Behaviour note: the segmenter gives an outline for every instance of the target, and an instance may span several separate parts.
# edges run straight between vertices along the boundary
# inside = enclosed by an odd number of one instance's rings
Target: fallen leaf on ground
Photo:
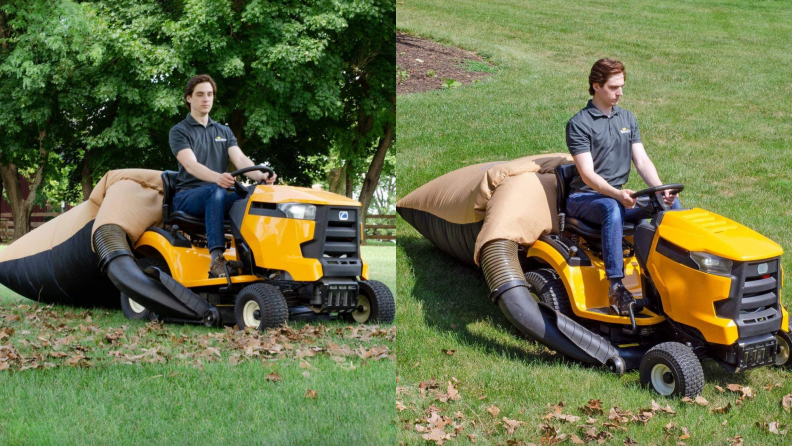
[[[655,412],[659,411],[670,414],[671,415],[675,415],[676,413],[668,404],[664,407],[661,406],[653,400],[652,401],[652,411]]]
[[[403,410],[407,409],[407,405],[406,407],[401,401],[396,401],[396,407],[399,412],[403,411]]]
[[[453,356],[454,355],[456,351],[453,349],[442,349],[442,352],[449,356]]]
[[[487,411],[492,414],[493,417],[497,418],[498,414],[500,413],[500,409],[496,406],[494,404],[487,408]]]
[[[276,373],[272,373],[265,376],[265,380],[273,382],[280,381],[281,379],[280,375]]]
[[[309,389],[306,391],[305,398],[316,399],[318,396],[318,392],[317,390]]]
[[[780,430],[781,424],[777,422],[770,422],[768,426],[768,428],[769,432],[774,434],[781,435],[786,435],[787,431],[788,430]]]
[[[787,430],[781,430],[782,425],[778,422],[769,422],[771,423],[763,422],[756,422],[755,425],[761,429],[767,431],[772,434],[779,435],[786,435]]]
[[[587,404],[579,409],[582,413],[589,415],[600,415],[604,414],[603,410],[601,407],[601,401],[598,399],[590,399]]]
[[[525,425],[526,423],[522,421],[516,420],[511,420],[505,417],[502,418],[502,419],[504,427],[506,430],[508,434],[513,434],[517,427],[521,425]]]
[[[727,405],[722,407],[717,407],[713,409],[712,410],[713,413],[722,414],[728,413],[730,411],[731,407],[731,403],[727,403]]]
[[[785,395],[782,399],[782,406],[785,411],[789,412],[792,407],[792,393]]]
[[[442,429],[433,428],[430,433],[421,435],[423,439],[428,441],[432,441],[439,445],[441,445],[447,440],[451,439],[450,434],[446,434]]]

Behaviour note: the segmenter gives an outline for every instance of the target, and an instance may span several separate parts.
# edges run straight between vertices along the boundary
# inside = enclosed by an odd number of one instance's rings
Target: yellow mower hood
[[[321,190],[301,187],[258,185],[251,197],[251,201],[255,202],[278,203],[285,203],[292,202],[324,205],[351,206],[360,207],[361,203],[353,199],[337,194]]]
[[[698,208],[683,211],[667,212],[664,216],[658,230],[660,236],[668,241],[689,251],[705,252],[736,261],[753,261],[777,257],[783,254],[783,250],[779,245],[755,231],[723,216]]]

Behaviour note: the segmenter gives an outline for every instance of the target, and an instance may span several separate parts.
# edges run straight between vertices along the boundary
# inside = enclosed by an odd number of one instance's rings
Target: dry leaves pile
[[[465,413],[440,404],[462,399],[457,387],[458,381],[452,377],[452,381],[443,382],[432,380],[419,383],[415,394],[423,401],[432,401],[430,407],[421,413],[419,409],[404,404],[401,395],[412,393],[415,389],[407,387],[397,387],[397,409],[400,413],[406,410],[421,415],[413,419],[403,419],[405,429],[414,431],[425,440],[440,445],[455,439],[469,426],[466,436],[472,443],[476,443],[476,434],[469,432],[475,428],[486,436],[501,434],[513,435],[523,429],[522,435],[531,435],[525,426],[536,426],[532,423],[518,419],[512,419],[495,404],[481,405],[479,413],[467,404],[463,404],[472,414],[467,420]],[[634,412],[615,406],[605,410],[600,399],[590,399],[588,403],[577,409],[581,416],[566,412],[565,403],[547,404],[547,414],[540,417],[539,431],[541,436],[538,441],[543,445],[552,445],[561,443],[578,444],[603,444],[614,438],[614,431],[627,431],[630,425],[643,426],[657,416],[673,416],[677,413],[669,404],[661,405],[652,399],[650,406]],[[670,421],[662,427],[665,434],[663,443],[683,445],[693,436],[688,427]],[[756,393],[752,388],[730,383],[722,392],[730,391],[738,395],[738,404],[755,397]],[[771,434],[782,436],[788,433],[787,425],[774,421],[756,423],[757,427]],[[693,406],[706,407],[711,403],[700,396],[695,398],[684,398],[680,400]],[[727,402],[726,406],[709,409],[712,414],[726,414],[732,409],[732,402]],[[792,410],[792,393],[782,398],[782,407],[788,411]],[[744,440],[738,435],[727,440],[731,445],[742,446]],[[505,445],[532,445],[513,437]],[[578,430],[574,433],[560,432],[563,425]],[[626,436],[623,445],[638,445],[635,441]],[[771,385],[762,388],[770,389],[781,386]]]
[[[233,366],[249,361],[273,361],[287,359],[298,360],[306,375],[312,367],[309,361],[314,357],[327,356],[344,368],[355,369],[354,360],[364,361],[393,360],[389,346],[374,343],[394,340],[395,328],[383,329],[376,326],[349,326],[341,328],[306,325],[298,329],[286,326],[264,332],[252,330],[240,331],[227,327],[223,330],[207,330],[201,334],[175,334],[167,330],[168,326],[153,322],[138,328],[126,326],[104,328],[95,324],[91,312],[57,311],[51,306],[16,305],[11,307],[0,307],[0,370],[19,371],[67,366],[74,367],[89,367],[104,363],[162,363],[180,361],[202,368],[205,362],[227,361]],[[278,381],[281,377],[274,373],[265,378],[270,381]],[[349,342],[353,347],[333,342],[340,339]]]

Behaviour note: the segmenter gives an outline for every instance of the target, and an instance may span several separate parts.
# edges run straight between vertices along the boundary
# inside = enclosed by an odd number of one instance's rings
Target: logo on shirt
[[[343,221],[344,221],[348,220],[349,216],[348,212],[346,211],[340,211],[339,214],[339,219]]]
[[[624,134],[625,133],[630,133],[630,130],[625,127],[623,127],[620,131],[620,133]]]
[[[217,136],[215,140],[217,142],[223,142],[227,141],[226,139],[221,137],[222,136]]]

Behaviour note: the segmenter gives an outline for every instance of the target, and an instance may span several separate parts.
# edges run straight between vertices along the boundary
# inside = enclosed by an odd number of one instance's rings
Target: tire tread
[[[375,280],[359,281],[361,288],[368,286],[372,294],[370,298],[372,309],[372,314],[368,322],[391,323],[395,320],[395,301],[389,288],[384,283]]]
[[[273,285],[264,283],[258,283],[247,286],[241,291],[237,297],[235,308],[235,316],[238,325],[239,324],[242,307],[239,305],[240,299],[244,299],[246,294],[252,294],[258,297],[261,314],[261,322],[260,329],[276,328],[286,323],[288,319],[288,305],[282,293],[279,288]]]
[[[569,297],[564,284],[557,272],[551,268],[542,268],[525,273],[525,278],[532,290],[539,296],[541,301],[548,305],[560,313],[571,318],[575,317],[571,307]]]
[[[642,384],[651,386],[651,377],[650,363],[654,357],[662,358],[669,364],[676,373],[679,384],[678,389],[678,396],[694,398],[702,392],[704,385],[704,375],[700,360],[690,348],[683,344],[676,342],[666,342],[657,345],[650,349],[644,356],[641,362],[640,369],[640,376]]]

